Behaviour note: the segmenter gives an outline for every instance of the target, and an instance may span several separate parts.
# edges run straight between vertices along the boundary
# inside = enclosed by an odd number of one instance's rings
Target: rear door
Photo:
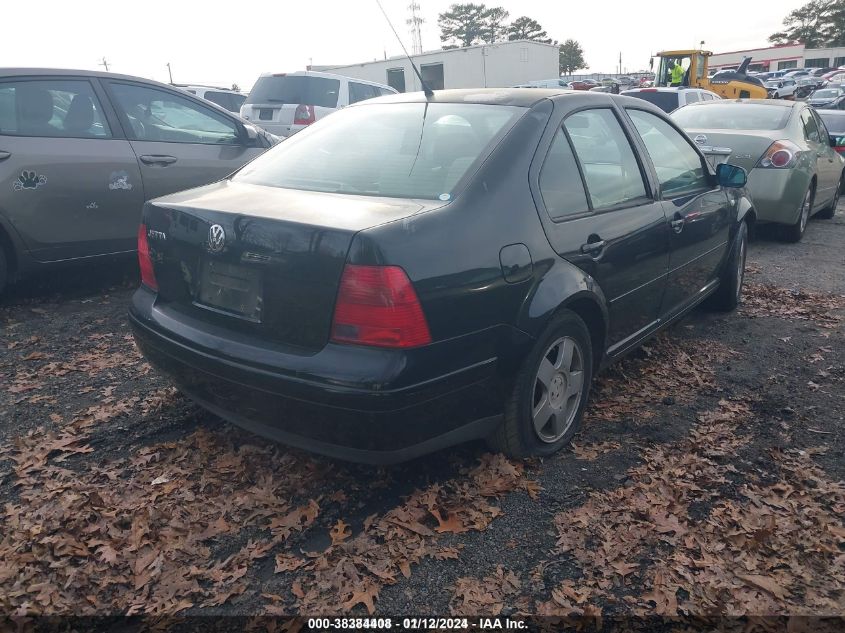
[[[662,204],[654,198],[644,170],[614,109],[607,107],[576,111],[565,118],[554,136],[537,177],[538,200],[547,215],[543,220],[549,240],[555,251],[595,279],[609,302],[609,346],[611,354],[623,350],[656,325],[669,262],[669,235]]]
[[[96,82],[84,77],[52,76],[0,78],[0,212],[15,228],[33,258],[45,262],[133,250],[143,201],[143,190],[137,161],[112,112],[104,110],[104,102]]]
[[[810,108],[804,108],[801,112],[801,121],[805,139],[813,152],[816,161],[817,179],[817,187],[814,208],[818,209],[832,199],[839,181],[841,170],[841,164],[830,145],[829,137],[823,124],[816,113]]]
[[[694,149],[688,137],[662,118],[651,112],[630,107],[626,110],[646,149],[657,176],[661,199],[671,231],[671,252],[669,277],[661,311],[664,317],[670,318],[698,299],[701,292],[716,280],[727,250],[731,227],[736,219],[733,204],[724,189],[718,186],[711,175],[705,159]]]
[[[210,183],[225,177],[265,150],[256,142],[250,142],[236,119],[177,92],[139,83],[108,80],[109,94],[126,131],[140,167],[146,199]]]

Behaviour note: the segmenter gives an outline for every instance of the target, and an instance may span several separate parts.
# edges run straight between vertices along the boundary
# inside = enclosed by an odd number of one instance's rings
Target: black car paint
[[[598,366],[607,365],[703,300],[718,286],[717,278],[744,214],[753,212],[746,197],[716,186],[701,195],[662,201],[654,168],[624,109],[637,108],[667,119],[659,109],[640,100],[600,94],[517,91],[446,91],[435,93],[434,100],[470,101],[474,93],[507,105],[521,105],[528,109],[475,173],[466,175],[449,204],[403,202],[394,212],[374,212],[339,230],[343,235],[323,265],[324,279],[338,277],[343,264],[400,265],[413,283],[423,307],[434,343],[401,351],[329,343],[325,317],[331,315],[330,291],[301,315],[304,340],[274,338],[242,320],[223,317],[160,298],[143,286],[134,296],[129,318],[142,352],[193,398],[217,414],[249,429],[287,443],[342,458],[379,463],[400,461],[467,439],[487,436],[498,424],[519,367],[552,316],[563,307],[574,310],[588,323]],[[631,205],[557,223],[549,219],[537,190],[538,169],[564,116],[587,107],[611,108],[635,147],[650,197]],[[209,226],[227,216],[230,223],[262,206],[262,191],[245,198],[223,183],[147,203],[144,218],[151,230],[169,233],[172,219],[184,215],[196,224],[192,243],[175,249],[179,257],[200,251]],[[319,265],[320,234],[337,234],[339,218],[328,205],[309,204],[317,193],[287,191],[281,194],[312,212],[299,218],[298,234],[310,236],[304,263]],[[255,255],[285,259],[272,220],[256,223]],[[175,247],[150,241],[166,286],[168,249]],[[603,250],[585,255],[581,248],[595,235],[606,242]],[[374,102],[424,100],[423,95],[399,95]],[[291,227],[286,215],[277,225]]]

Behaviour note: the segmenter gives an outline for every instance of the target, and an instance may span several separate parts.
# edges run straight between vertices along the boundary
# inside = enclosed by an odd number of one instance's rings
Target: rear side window
[[[564,122],[564,126],[571,140],[577,158],[581,166],[590,201],[594,210],[623,204],[647,196],[640,168],[630,144],[619,122],[613,112],[608,109],[595,109],[578,112],[567,117]]]
[[[679,132],[666,122],[653,114],[639,110],[629,109],[627,111],[643,141],[651,158],[661,186],[662,193],[669,198],[710,188],[709,179],[701,158]]]
[[[349,102],[350,104],[379,96],[377,89],[373,86],[350,81],[349,86]]]
[[[110,138],[111,132],[103,114],[101,105],[88,81],[82,80],[49,80],[0,82],[0,134],[41,137]]]
[[[686,103],[692,103],[700,101],[700,94],[695,91],[687,91],[685,94],[685,99]]]
[[[290,104],[297,105],[302,104],[328,108],[336,108],[338,104],[338,97],[340,86],[339,80],[329,78],[298,75],[293,76],[279,75],[260,77],[247,98],[246,103],[255,104]]]
[[[807,141],[820,142],[819,130],[815,120],[808,109],[804,109],[801,113],[801,120],[804,132],[804,136]]]
[[[588,211],[589,206],[578,166],[569,141],[564,131],[560,129],[555,136],[540,173],[539,186],[543,201],[550,216],[553,220],[559,220]]]

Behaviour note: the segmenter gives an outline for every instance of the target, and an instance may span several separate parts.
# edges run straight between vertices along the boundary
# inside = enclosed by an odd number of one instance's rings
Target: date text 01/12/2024
[[[407,631],[422,630],[441,630],[445,629],[466,631],[471,630],[491,631],[498,630],[522,630],[527,628],[527,623],[520,619],[497,617],[467,618],[407,617],[401,619],[397,618],[309,618],[307,622],[308,630],[313,631],[346,630],[403,630]]]

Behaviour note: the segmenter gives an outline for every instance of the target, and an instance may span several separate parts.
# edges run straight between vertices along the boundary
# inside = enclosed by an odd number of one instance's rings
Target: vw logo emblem
[[[694,142],[699,145],[703,145],[707,143],[707,136],[703,134],[699,134],[694,137]]]
[[[225,248],[225,232],[222,226],[218,224],[214,224],[209,228],[207,250],[211,253],[219,253]]]

